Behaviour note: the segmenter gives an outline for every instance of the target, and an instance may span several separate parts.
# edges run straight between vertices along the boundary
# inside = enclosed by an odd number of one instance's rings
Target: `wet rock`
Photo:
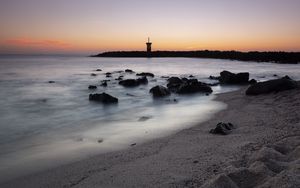
[[[158,85],[150,89],[150,93],[152,93],[153,97],[162,97],[170,95],[170,91],[166,88],[163,86]]]
[[[257,80],[253,79],[252,78],[249,82],[249,84],[252,84],[250,85],[257,83]]]
[[[127,80],[123,80],[119,82],[119,85],[121,85],[125,87],[135,87],[140,85],[140,84],[137,80],[133,79],[125,79]]]
[[[271,80],[263,82],[259,82],[250,86],[246,91],[246,95],[254,95],[265,94],[273,92],[278,92],[282,91],[287,90],[298,88],[298,86],[297,82],[291,79],[288,76],[278,79]]]
[[[112,73],[108,72],[104,74],[107,76],[105,77],[111,77],[112,75]]]
[[[98,143],[102,143],[104,140],[101,138],[100,137],[97,141]]]
[[[143,76],[154,77],[154,74],[149,72],[144,72],[136,74],[138,76]]]
[[[221,78],[218,76],[213,76],[211,75],[210,74],[209,79],[214,80],[219,80]]]
[[[194,78],[194,76],[193,75],[189,75],[189,78]]]
[[[101,71],[103,70],[101,69],[96,69],[96,71],[100,72]]]
[[[55,81],[48,81],[48,83],[55,83]]]
[[[134,87],[138,86],[142,84],[148,84],[148,80],[144,75],[144,77],[136,79],[130,79],[122,80],[118,83],[121,85],[125,87]]]
[[[139,118],[138,121],[141,122],[146,121],[152,118],[152,116],[143,116]]]
[[[273,74],[273,77],[278,77],[278,75],[277,74]]]
[[[89,85],[88,89],[92,90],[93,89],[97,89],[97,86],[91,85]]]
[[[186,82],[185,82],[182,84],[180,86],[177,91],[178,94],[189,94],[201,92],[206,93],[212,93],[212,91],[211,87],[204,83],[200,82],[197,81],[199,80],[193,79]]]
[[[92,72],[91,76],[97,76],[97,74],[93,73]]]
[[[183,82],[179,77],[172,77],[168,79],[168,82],[167,87],[170,91],[175,92],[177,91],[180,86]]]
[[[230,71],[222,71],[220,74],[220,79],[219,79],[221,83],[226,84],[248,84],[249,78],[249,73],[247,72],[237,73],[237,74],[229,72]]]
[[[124,79],[122,78],[125,76],[119,76],[119,77],[114,80],[120,81]]]
[[[108,86],[107,81],[103,81],[100,85],[100,86],[105,87],[107,87]]]
[[[148,84],[148,80],[146,76],[145,76],[141,78],[138,78],[136,81],[140,84]]]
[[[129,146],[136,146],[138,144],[134,143]]]
[[[128,73],[134,73],[134,71],[130,69],[126,69],[125,72]]]
[[[118,99],[117,98],[105,93],[101,93],[103,94],[91,94],[89,95],[89,99],[90,101],[94,101],[101,102],[105,104],[118,103]]]
[[[211,129],[210,132],[210,133],[215,134],[227,135],[231,133],[232,129],[234,129],[234,128],[233,124],[229,123],[225,123],[221,122],[217,124],[215,129]]]
[[[113,73],[121,73],[125,71],[120,70],[118,71],[113,71]]]

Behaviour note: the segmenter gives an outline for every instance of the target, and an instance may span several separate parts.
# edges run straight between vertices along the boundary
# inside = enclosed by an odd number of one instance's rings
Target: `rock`
[[[136,79],[130,79],[122,80],[118,83],[121,85],[125,87],[134,87],[138,86],[142,84],[148,84],[148,80],[144,75],[144,77]]]
[[[114,80],[120,81],[124,79],[122,78],[125,76],[119,76],[119,77]]]
[[[180,86],[183,82],[179,77],[172,77],[168,79],[168,83],[167,85],[168,89],[172,91],[172,92],[176,92]]]
[[[96,69],[97,72],[98,70],[98,72],[103,70],[101,69]]]
[[[152,118],[152,116],[143,116],[138,119],[139,122],[143,122],[148,120]]]
[[[277,74],[273,74],[273,77],[278,77],[278,75]]]
[[[55,81],[48,81],[48,83],[55,83]]]
[[[104,93],[100,94],[91,94],[89,95],[89,99],[90,101],[94,101],[101,102],[105,104],[116,103],[118,103],[118,99],[108,94]]]
[[[233,124],[229,123],[225,123],[221,122],[217,124],[215,129],[211,129],[210,132],[210,133],[215,134],[227,135],[227,134],[231,133],[232,129],[234,129],[234,128]]]
[[[106,81],[103,81],[100,85],[100,86],[105,87],[109,86],[108,85]]]
[[[97,74],[93,73],[92,72],[91,76],[97,76]]]
[[[125,72],[128,73],[134,73],[134,71],[130,69],[126,69]]]
[[[222,71],[220,74],[220,79],[219,79],[221,83],[226,84],[247,84],[249,79],[249,73],[247,72],[239,73],[235,74],[228,71]]]
[[[254,79],[251,79],[249,82],[249,84],[253,85],[251,84],[256,84],[258,82]]]
[[[119,85],[121,85],[125,87],[135,87],[141,84],[136,80],[134,79],[125,79],[127,80],[123,80],[119,82]]]
[[[89,85],[88,89],[97,89],[97,86],[91,85]]]
[[[113,71],[113,73],[121,73],[125,71],[120,70],[118,71]]]
[[[108,72],[104,74],[106,74],[106,77],[111,77],[112,75],[112,73]]]
[[[170,91],[166,88],[163,86],[158,85],[150,89],[150,93],[152,93],[153,97],[162,97],[170,95]]]
[[[188,94],[201,92],[208,93],[212,93],[212,91],[211,87],[204,83],[200,82],[197,81],[199,80],[193,79],[186,82],[185,82],[178,87],[177,93],[182,94]]]
[[[140,84],[148,84],[148,80],[146,76],[145,76],[141,78],[138,78],[136,81]]]
[[[219,80],[221,78],[218,76],[211,76],[213,75],[209,76],[209,79],[214,80]]]
[[[138,76],[143,76],[154,77],[154,74],[152,73],[147,72],[144,72],[136,74]]]
[[[250,86],[246,91],[246,95],[254,95],[265,94],[273,92],[277,92],[287,90],[294,89],[298,87],[298,86],[297,82],[291,79],[288,76],[278,79],[271,80],[263,82],[259,82]]]
[[[193,75],[189,75],[189,78],[194,78],[194,76]]]

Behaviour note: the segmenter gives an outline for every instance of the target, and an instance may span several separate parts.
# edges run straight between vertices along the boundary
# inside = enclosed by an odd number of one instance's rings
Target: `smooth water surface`
[[[279,64],[244,62],[224,60],[181,58],[157,58],[153,59],[139,58],[104,58],[70,57],[1,57],[0,63],[0,181],[77,160],[100,153],[126,148],[133,144],[139,144],[147,140],[164,136],[189,127],[206,120],[219,110],[224,109],[227,105],[214,101],[215,94],[235,90],[239,86],[213,86],[214,93],[209,96],[202,94],[180,96],[175,94],[163,99],[154,100],[149,93],[149,89],[156,85],[166,85],[167,81],[161,76],[174,76],[187,77],[191,75],[203,82],[214,82],[207,78],[211,75],[218,75],[221,70],[228,70],[234,72],[250,72],[251,77],[260,80],[274,79],[274,74],[281,76],[288,75],[295,79],[300,79],[300,65],[283,65]],[[119,85],[115,79],[122,75],[126,78],[136,78],[135,74],[131,74],[117,71],[131,69],[137,72],[151,72],[155,74],[155,78],[148,78],[150,83],[134,88],[125,88]],[[104,105],[89,101],[87,96],[91,93],[103,93],[108,93],[118,98],[120,102],[116,105]],[[108,79],[108,87],[100,87],[101,81]],[[88,90],[88,85],[98,85],[98,90]],[[105,72],[112,72],[112,78],[105,78]],[[91,76],[91,72],[97,74],[97,76]],[[94,71],[100,68],[101,72]],[[49,81],[56,81],[50,84]]]

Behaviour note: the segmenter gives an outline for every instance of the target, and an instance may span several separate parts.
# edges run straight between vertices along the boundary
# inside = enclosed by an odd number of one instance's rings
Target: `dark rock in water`
[[[234,129],[234,128],[233,124],[229,123],[225,123],[221,122],[217,124],[215,129],[211,129],[210,132],[210,133],[214,134],[229,135],[227,134],[231,133],[232,129]]]
[[[125,94],[128,96],[135,97],[135,95],[128,93]]]
[[[97,74],[93,73],[92,72],[91,76],[97,76]]]
[[[190,80],[187,78],[182,78],[181,80],[184,82],[188,82]]]
[[[171,77],[167,76],[161,76],[161,78],[164,78],[167,79]]]
[[[97,89],[97,86],[91,85],[89,85],[88,89]]]
[[[141,78],[138,78],[136,81],[140,84],[148,84],[148,80],[146,76],[145,76]]]
[[[287,76],[279,79],[271,80],[263,82],[259,82],[250,86],[246,91],[246,95],[254,95],[265,94],[273,92],[277,92],[287,90],[294,89],[298,87],[298,86],[297,82],[291,79]]]
[[[138,76],[143,76],[154,77],[154,74],[152,73],[147,72],[144,72],[136,74]]]
[[[213,75],[209,76],[209,79],[214,80],[219,80],[221,78],[218,76],[211,76]]]
[[[96,69],[96,71],[102,71],[102,69]]]
[[[136,146],[138,144],[134,143],[129,146]]]
[[[256,83],[258,82],[254,79],[252,79],[249,81],[249,85],[250,83],[251,85]]]
[[[100,137],[97,141],[98,143],[102,143],[104,140],[101,138]]]
[[[108,94],[104,93],[100,94],[91,94],[89,95],[89,99],[90,101],[94,101],[101,102],[105,104],[116,103],[118,103],[118,99]]]
[[[188,82],[183,82],[185,83],[181,84],[177,91],[177,93],[182,94],[189,94],[201,92],[208,93],[212,93],[212,91],[211,87],[204,83],[200,82],[198,82],[198,80],[195,80],[193,79]]]
[[[125,76],[119,76],[119,77],[114,80],[118,80],[117,81],[123,80],[123,77]]]
[[[168,79],[168,83],[171,84],[181,84],[183,81],[178,77],[172,77]]]
[[[152,116],[143,116],[139,118],[139,119],[137,120],[141,122],[146,121],[152,118]]]
[[[277,74],[273,74],[274,77],[278,77],[278,75]]]
[[[105,87],[109,86],[108,85],[106,81],[103,81],[100,85],[100,86]]]
[[[166,88],[162,86],[158,85],[150,89],[150,93],[152,93],[153,97],[162,97],[170,95],[170,91]]]
[[[189,78],[193,78],[194,76],[193,75],[189,75]]]
[[[249,74],[248,72],[238,73],[237,74],[229,72],[230,71],[222,71],[220,74],[220,79],[219,79],[221,83],[226,84],[248,84],[249,78]]]
[[[118,71],[113,71],[113,73],[121,73],[125,71],[120,70]]]
[[[139,85],[139,82],[137,80],[133,79],[125,79],[127,80],[123,80],[119,82],[119,85],[121,85],[125,87],[135,87]]]
[[[48,81],[48,83],[55,83],[55,81]]]
[[[144,77],[136,79],[130,79],[122,80],[118,83],[121,85],[125,87],[134,87],[138,86],[142,84],[148,84],[148,80],[144,75]]]
[[[108,72],[104,74],[106,74],[106,77],[111,77],[112,75],[112,73]]]
[[[130,69],[126,69],[125,72],[128,73],[134,73],[134,71]]]
[[[179,77],[172,77],[168,79],[168,83],[167,85],[168,89],[172,91],[172,92],[176,92],[180,86],[183,82]]]

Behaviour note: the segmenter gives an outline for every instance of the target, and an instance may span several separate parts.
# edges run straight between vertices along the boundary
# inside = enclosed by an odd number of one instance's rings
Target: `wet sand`
[[[103,154],[81,161],[43,172],[12,180],[1,185],[0,187],[129,187],[217,187],[235,188],[239,187],[243,188],[250,187],[300,187],[300,89],[258,96],[245,96],[245,88],[238,91],[218,95],[217,100],[227,104],[228,108],[218,113],[210,120],[170,136],[152,141],[141,145],[137,144],[126,150],[111,153]],[[209,130],[215,127],[218,122],[230,122],[237,127],[231,134],[225,136],[209,134]]]

